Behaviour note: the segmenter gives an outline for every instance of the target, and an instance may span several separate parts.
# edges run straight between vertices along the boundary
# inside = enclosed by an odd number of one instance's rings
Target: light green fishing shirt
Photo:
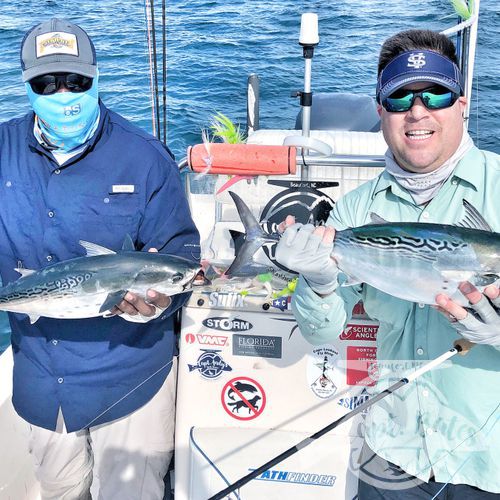
[[[369,447],[385,459],[395,463],[408,473],[427,482],[434,475],[437,482],[463,483],[500,494],[500,348],[478,344],[465,356],[455,356],[440,367],[429,372],[372,407],[367,416],[365,438]],[[454,328],[443,315],[431,307],[398,299],[365,284],[338,288],[332,295],[321,299],[311,290],[304,279],[300,277],[292,303],[292,308],[301,332],[313,344],[331,343],[341,333],[355,304],[362,298],[367,315],[380,322],[377,339],[377,359],[380,377],[374,393],[384,389],[423,362],[433,359],[450,349],[459,336]],[[481,213],[496,233],[500,231],[500,156],[473,147],[458,164],[454,172],[427,206],[416,206],[409,192],[396,183],[393,177],[385,171],[377,177],[344,196],[333,208],[328,222],[338,230],[368,224],[371,211],[391,222],[399,221],[453,224],[461,220],[464,215],[462,200],[466,199]]]

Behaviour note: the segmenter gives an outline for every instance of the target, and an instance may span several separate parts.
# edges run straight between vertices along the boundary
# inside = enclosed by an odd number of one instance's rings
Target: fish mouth
[[[194,277],[191,283],[192,283],[193,288],[194,287],[206,286],[211,285],[211,281],[206,277],[204,272],[201,268]]]
[[[197,268],[192,270],[188,272],[189,277],[184,283],[182,286],[182,290],[185,291],[190,290],[193,286],[195,280],[198,274],[201,269],[201,267],[197,267]]]

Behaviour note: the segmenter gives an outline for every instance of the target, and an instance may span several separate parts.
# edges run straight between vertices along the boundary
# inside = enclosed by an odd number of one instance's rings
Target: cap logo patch
[[[36,58],[54,54],[66,54],[78,56],[78,48],[76,35],[74,34],[62,32],[51,32],[36,36]]]
[[[426,63],[425,56],[426,55],[421,52],[419,53],[412,53],[408,58],[408,62],[407,66],[412,68],[419,69],[423,67]]]

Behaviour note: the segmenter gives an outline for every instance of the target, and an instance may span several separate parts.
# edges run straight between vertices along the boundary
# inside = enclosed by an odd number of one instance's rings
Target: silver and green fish
[[[200,267],[198,263],[176,256],[158,253],[135,251],[131,239],[127,238],[120,253],[92,243],[79,241],[86,250],[87,256],[62,261],[38,271],[23,269],[16,269],[23,275],[20,279],[0,288],[0,310],[27,314],[33,324],[40,316],[64,319],[79,319],[107,315],[123,298],[128,290],[144,298],[148,289],[152,289],[170,296],[189,290]]]
[[[385,221],[372,213],[373,224],[336,231],[332,254],[339,268],[347,277],[346,286],[362,283],[370,285],[388,294],[404,300],[426,304],[435,304],[436,294],[444,293],[465,306],[467,301],[458,290],[458,285],[465,280],[481,289],[490,284],[498,283],[500,278],[500,234],[493,232],[489,225],[473,206],[464,199],[465,218],[456,225],[405,222],[393,223]],[[281,235],[265,233],[247,206],[239,196],[231,193],[246,232],[246,236],[226,274],[233,277],[243,268],[254,253],[265,243],[278,241]]]

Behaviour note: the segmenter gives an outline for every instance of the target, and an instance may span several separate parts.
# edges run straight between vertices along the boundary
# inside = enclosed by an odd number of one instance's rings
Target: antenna
[[[311,75],[312,61],[315,46],[319,44],[318,23],[318,16],[314,13],[304,13],[301,17],[301,22],[299,43],[303,48],[303,55],[305,64],[304,77],[304,91],[299,93],[300,97],[300,104],[302,107],[302,136],[306,137],[310,137],[311,105],[312,107]],[[301,180],[307,180],[308,176],[308,168],[305,164],[301,170]],[[304,155],[308,153],[307,149],[303,148],[302,152]]]

